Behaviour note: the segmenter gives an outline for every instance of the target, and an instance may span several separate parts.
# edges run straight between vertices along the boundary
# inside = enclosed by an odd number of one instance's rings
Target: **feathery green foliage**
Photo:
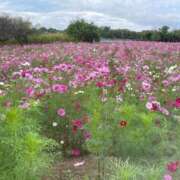
[[[55,144],[53,141],[40,136],[39,134],[38,127],[36,120],[26,116],[24,112],[21,109],[13,107],[9,109],[0,108],[0,150],[0,180],[37,180],[41,179],[42,175],[45,175],[50,167],[52,161],[52,156],[47,152],[52,149]]]

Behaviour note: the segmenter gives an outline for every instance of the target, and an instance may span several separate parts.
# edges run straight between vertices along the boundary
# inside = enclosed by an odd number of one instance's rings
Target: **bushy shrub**
[[[28,116],[23,110],[16,107],[6,108],[7,109],[0,107],[0,137],[1,135],[0,142],[0,180],[40,180],[42,176],[46,174],[49,170],[52,160],[52,156],[47,152],[52,150],[55,144],[52,140],[49,140],[39,135],[39,129],[37,123],[35,119]]]
[[[97,26],[96,26],[92,23],[88,23],[83,20],[78,20],[76,21],[71,23],[68,27],[66,31],[67,31],[68,35],[72,37],[74,40],[79,41],[88,42],[99,41],[100,39],[99,30]]]
[[[61,152],[62,150],[64,156],[78,156],[82,155],[87,152],[86,151],[85,144],[86,139],[88,139],[88,133],[83,127],[84,125],[88,123],[88,119],[87,114],[83,106],[83,101],[84,103],[87,98],[88,97],[84,97],[83,94],[76,94],[76,91],[71,91],[67,90],[70,92],[63,93],[59,93],[55,92],[51,93],[51,95],[45,98],[44,99],[40,110],[41,114],[40,119],[42,119],[42,127],[44,131],[45,135],[56,140],[57,143],[61,144]]]
[[[101,99],[98,94],[102,94],[98,88],[94,88],[94,93],[92,93],[93,87],[88,95],[91,100],[86,103],[86,106],[88,110],[91,121],[87,124],[86,128],[92,134],[92,138],[88,141],[87,140],[87,145],[90,151],[103,156],[111,155],[120,156],[124,158],[130,157],[135,159],[141,157],[150,157],[159,158],[163,156],[167,148],[165,143],[163,143],[168,141],[167,135],[171,127],[171,123],[166,120],[160,113],[147,111],[146,109],[137,104],[130,104],[131,101],[122,104],[117,102],[117,99],[112,97],[111,95],[106,98],[108,99]],[[157,126],[161,121],[161,127]]]

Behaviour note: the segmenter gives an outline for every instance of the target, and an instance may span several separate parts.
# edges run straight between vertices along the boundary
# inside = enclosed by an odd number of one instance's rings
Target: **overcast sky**
[[[42,26],[51,27],[59,29],[64,29],[73,20],[80,18],[86,19],[87,21],[91,21],[100,26],[110,26],[113,28],[126,28],[139,31],[145,29],[154,29],[163,25],[167,25],[174,29],[176,28],[180,28],[180,0],[0,0],[0,13],[8,13],[14,16],[22,16],[32,21],[34,25],[37,24],[41,24]]]

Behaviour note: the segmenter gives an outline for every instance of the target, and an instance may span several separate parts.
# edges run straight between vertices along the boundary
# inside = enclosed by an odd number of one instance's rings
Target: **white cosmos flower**
[[[4,82],[0,82],[0,84],[2,87],[5,83]]]
[[[82,162],[78,162],[74,164],[74,168],[75,167],[81,166],[85,164],[85,161],[80,161]]]
[[[177,64],[173,65],[175,66],[170,66],[170,67],[165,69],[165,73],[169,74],[173,73],[173,71],[177,68]]]
[[[123,99],[121,95],[117,95],[116,98],[116,102],[120,103],[121,101],[122,103]]]
[[[128,84],[127,82],[126,87],[128,90],[132,90],[131,84],[129,82]]]
[[[64,141],[62,140],[61,139],[60,144],[64,144]]]
[[[55,127],[59,126],[58,125],[58,123],[57,122],[53,122],[52,126]]]
[[[34,100],[36,101],[32,101],[32,105],[34,106],[38,106],[40,104],[40,100]]]
[[[83,94],[85,92],[80,90],[74,93],[75,95],[79,94]]]
[[[25,62],[25,63],[20,64],[23,66],[30,66],[30,63],[29,62]]]
[[[174,115],[173,118],[179,122],[180,122],[180,116],[176,115]]]
[[[101,96],[101,101],[104,102],[105,102],[109,99],[107,97],[103,96],[102,98]]]

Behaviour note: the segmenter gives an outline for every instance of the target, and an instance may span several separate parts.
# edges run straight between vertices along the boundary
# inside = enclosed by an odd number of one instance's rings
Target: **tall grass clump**
[[[28,42],[31,43],[46,43],[59,42],[57,41],[64,42],[69,42],[70,40],[69,36],[65,33],[43,33],[41,34],[34,34],[28,37]]]
[[[112,159],[108,159],[106,163],[107,172],[106,177],[105,179],[118,180],[122,179],[123,180],[159,180],[163,178],[164,168],[164,167],[160,165],[156,166],[144,165],[130,162],[129,160],[123,161],[119,159],[113,158]]]
[[[36,120],[29,117],[23,112],[23,110],[17,107],[13,107],[6,109],[1,107],[0,110],[0,169],[0,180],[37,180],[41,179],[41,177],[47,173],[49,168],[52,161],[52,157],[49,153],[55,145],[53,141],[40,136],[38,126]]]

